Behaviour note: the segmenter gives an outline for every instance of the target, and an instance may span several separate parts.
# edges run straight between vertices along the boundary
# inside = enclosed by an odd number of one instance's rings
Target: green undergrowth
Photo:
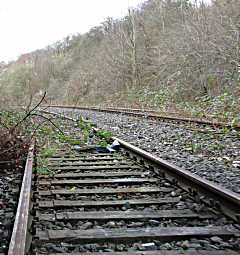
[[[103,104],[97,104],[101,107],[119,107],[134,108],[155,110],[159,115],[170,115],[168,114],[174,112],[179,116],[190,118],[198,118],[219,121],[230,125],[233,127],[240,126],[240,81],[231,79],[226,86],[227,88],[217,95],[213,95],[211,92],[203,94],[197,95],[199,93],[193,92],[197,96],[190,98],[184,98],[185,93],[183,91],[184,87],[181,88],[179,85],[173,86],[163,86],[157,90],[147,86],[143,89],[133,89],[128,91],[128,93],[124,93],[113,95]]]
[[[55,172],[49,169],[39,168],[37,168],[37,174],[40,175],[49,175],[54,173]]]
[[[113,136],[111,133],[100,130],[96,130],[97,125],[90,121],[85,121],[81,116],[75,121],[68,121],[68,125],[66,125],[66,120],[65,122],[60,119],[56,119],[58,120],[53,122],[59,127],[58,131],[55,126],[48,124],[50,123],[46,123],[39,128],[40,138],[46,141],[45,147],[42,152],[42,156],[46,158],[52,156],[54,152],[51,147],[51,150],[49,145],[50,141],[60,143],[58,144],[64,143],[70,147],[74,145],[79,145],[83,144],[87,142],[89,138],[94,138],[96,143],[101,146],[105,146],[110,138]],[[75,130],[81,137],[76,138]],[[69,129],[72,129],[72,132],[69,132]],[[48,139],[43,139],[46,137]]]
[[[56,152],[64,147],[68,152],[73,151],[73,146],[78,145],[84,149],[88,147],[88,142],[91,138],[92,143],[102,146],[106,146],[112,136],[110,133],[94,129],[98,126],[90,121],[85,121],[81,116],[75,121],[67,121],[62,119],[62,115],[50,117],[39,112],[37,108],[31,108],[33,110],[4,108],[5,109],[0,109],[0,161],[14,161],[16,164],[27,156],[28,150],[33,137],[35,138],[36,146],[36,153],[44,159],[53,157]],[[38,172],[46,171],[43,162],[42,162]]]
[[[48,148],[44,149],[41,153],[42,157],[45,158],[51,158],[54,154],[54,153],[51,149]]]
[[[46,175],[53,174],[55,171],[48,167],[48,158],[54,157],[54,156],[58,150],[64,150],[69,153],[69,157],[74,157],[79,153],[73,149],[77,145],[83,150],[87,149],[91,147],[88,143],[90,139],[92,144],[100,146],[107,146],[109,140],[112,136],[111,133],[100,130],[96,130],[97,125],[90,121],[85,121],[81,116],[75,121],[70,121],[62,120],[61,118],[53,122],[57,125],[59,130],[56,130],[55,126],[48,123],[44,123],[44,125],[39,128],[38,132],[39,134],[38,139],[38,143],[41,144],[40,149],[39,155],[37,159],[38,164],[37,170],[37,174]]]

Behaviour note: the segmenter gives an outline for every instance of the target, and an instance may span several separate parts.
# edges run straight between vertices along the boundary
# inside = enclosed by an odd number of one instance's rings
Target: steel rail
[[[161,176],[178,185],[194,195],[197,200],[200,200],[203,195],[204,199],[201,200],[214,208],[222,209],[221,210],[224,214],[236,222],[240,223],[240,195],[217,184],[201,177],[175,165],[170,163],[139,148],[123,140],[116,137],[112,137],[112,139],[117,140],[123,148],[141,159],[143,158],[148,161],[155,172]]]
[[[138,112],[137,113],[138,109],[133,109],[133,113],[131,108],[130,110],[126,112],[127,108],[109,108],[91,107],[77,106],[73,106],[65,105],[67,106],[61,105],[49,105],[44,107],[61,108],[74,109],[85,110],[89,110],[102,112],[113,113],[122,113],[126,115],[137,117],[143,117],[148,119],[167,120],[171,120],[188,122],[201,124],[213,126],[218,127],[222,127],[233,128],[239,130],[240,130],[240,126],[237,126],[239,125],[233,127],[232,125],[222,122],[214,121],[210,121],[201,119],[191,118],[185,118],[170,116],[165,116],[157,114],[152,113],[152,112],[153,111],[149,110]]]
[[[29,150],[25,167],[24,175],[20,194],[18,207],[14,224],[13,231],[9,247],[8,255],[24,255],[26,251],[27,235],[29,217],[30,205],[31,191],[32,177],[32,173],[34,157],[34,140],[33,140],[29,148]]]
[[[115,110],[134,112],[152,113],[155,114],[160,115],[161,111],[162,112],[166,114],[166,116],[173,115],[179,116],[180,114],[189,115],[187,114],[189,113],[185,112],[167,111],[155,110],[140,108],[134,108],[114,107],[106,107],[106,109]],[[206,114],[205,113],[203,118],[200,118],[200,120],[205,118],[205,119],[209,118],[210,119],[227,119],[228,121],[232,121],[233,117],[219,116],[217,116]]]
[[[236,221],[240,221],[240,214],[235,215],[235,211],[239,211],[237,212],[240,213],[240,195],[230,190],[226,189],[219,185],[213,182],[203,178],[199,176],[168,162],[145,151],[123,140],[116,137],[112,137],[112,140],[117,140],[125,149],[135,153],[141,157],[146,159],[156,164],[156,167],[159,172],[167,175],[171,180],[175,181],[179,181],[181,184],[186,185],[188,191],[189,187],[198,192],[205,195],[210,195],[212,198],[222,202],[219,206],[221,207],[225,214],[232,218]],[[73,121],[77,121],[75,119],[65,116],[59,115],[63,118]],[[45,113],[60,115],[58,113],[50,112]]]
[[[160,166],[162,166],[182,177],[186,178],[196,184],[202,186],[202,187],[207,189],[210,191],[222,196],[235,204],[240,207],[240,196],[236,193],[226,189],[213,182],[207,180],[199,176],[181,168],[164,160],[149,153],[123,140],[116,137],[112,137],[112,139],[116,140],[125,148],[130,150],[151,161],[156,163]]]

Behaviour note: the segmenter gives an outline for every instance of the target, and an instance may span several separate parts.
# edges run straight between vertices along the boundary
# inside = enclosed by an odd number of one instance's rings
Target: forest
[[[160,112],[175,111],[180,112],[186,112],[190,115],[200,116],[206,114],[218,116],[232,117],[234,121],[239,121],[240,103],[240,0],[222,0],[214,1],[209,5],[203,3],[184,0],[148,0],[136,8],[128,10],[128,15],[120,19],[115,20],[109,17],[98,26],[83,34],[70,35],[59,41],[40,50],[22,55],[15,62],[7,63],[0,63],[0,106],[15,105],[27,105],[31,102],[37,102],[47,90],[46,104],[56,104],[96,106],[114,106],[155,109]]]

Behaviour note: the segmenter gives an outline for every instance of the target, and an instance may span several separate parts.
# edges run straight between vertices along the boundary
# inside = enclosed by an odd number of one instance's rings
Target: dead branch
[[[64,133],[55,123],[51,121],[52,120],[42,115],[36,113],[32,113],[34,114],[31,114],[31,116],[37,116],[42,118],[45,119],[45,120],[50,122],[55,128],[59,130],[60,133],[64,135]],[[38,126],[38,128],[43,124],[42,122],[41,125]]]
[[[37,107],[39,107],[39,106],[43,101],[46,95],[46,91],[45,91],[43,96],[38,104],[26,114],[24,118],[17,123],[11,130],[12,131],[16,129],[16,127],[17,127],[26,120]]]

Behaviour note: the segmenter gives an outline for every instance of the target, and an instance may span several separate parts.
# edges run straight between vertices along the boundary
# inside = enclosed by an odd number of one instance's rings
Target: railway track
[[[220,127],[234,129],[239,131],[240,130],[240,126],[236,125],[232,126],[233,125],[228,123],[230,122],[231,124],[232,119],[229,118],[227,123],[222,121],[221,120],[224,119],[226,120],[226,117],[220,117],[220,120],[215,120],[217,119],[212,116],[207,116],[204,118],[192,118],[180,117],[178,116],[179,114],[175,112],[170,112],[166,114],[162,115],[156,111],[150,110],[145,109],[145,110],[140,109],[122,108],[117,108],[111,107],[105,108],[95,107],[73,106],[55,105],[52,105],[47,107],[56,108],[60,108],[85,110],[96,111],[100,112],[124,114],[130,116],[144,118],[152,120],[165,121],[169,121],[182,122],[193,123],[210,126],[215,127]],[[209,120],[209,119],[213,119],[214,120]]]
[[[54,152],[50,157],[44,158],[40,155],[34,158],[33,144],[29,150],[29,154],[25,169],[25,174],[12,237],[8,253],[9,255],[18,254],[49,254],[53,255],[68,254],[116,254],[177,255],[181,254],[192,255],[202,254],[209,255],[237,255],[240,249],[240,198],[237,194],[227,190],[149,154],[117,138],[113,138],[121,144],[121,150],[113,153],[91,153],[91,151],[73,151],[65,141],[59,145],[59,140],[56,147],[52,142]],[[43,162],[48,172],[44,174],[36,171]],[[71,120],[64,125],[65,130],[70,130],[73,126]],[[73,132],[78,140],[80,129],[74,128]]]

